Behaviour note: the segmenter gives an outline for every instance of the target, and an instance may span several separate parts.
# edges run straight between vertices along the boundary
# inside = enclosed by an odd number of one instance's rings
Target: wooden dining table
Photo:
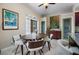
[[[36,37],[36,39],[33,39],[31,35],[25,35],[21,36],[21,39],[28,41],[37,40],[39,40],[47,36],[46,34],[37,34]]]

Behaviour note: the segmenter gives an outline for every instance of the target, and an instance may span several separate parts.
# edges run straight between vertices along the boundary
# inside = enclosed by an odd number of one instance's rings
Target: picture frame
[[[37,21],[33,20],[31,20],[31,32],[36,32],[37,30]]]
[[[5,30],[15,30],[19,29],[19,14],[16,12],[6,9],[2,9],[2,29]]]
[[[59,15],[57,16],[51,16],[50,19],[50,29],[59,29],[60,28],[59,23]]]

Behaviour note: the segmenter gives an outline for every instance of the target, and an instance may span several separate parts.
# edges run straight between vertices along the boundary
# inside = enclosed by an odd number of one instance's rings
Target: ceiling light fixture
[[[49,3],[45,2],[47,3],[43,3],[37,6],[40,7],[43,5],[45,8],[46,10],[48,8],[48,4],[54,5],[56,3]]]

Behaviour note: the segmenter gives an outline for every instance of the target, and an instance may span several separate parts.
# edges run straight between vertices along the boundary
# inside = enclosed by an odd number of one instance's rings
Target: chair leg
[[[28,51],[26,43],[25,46]]]
[[[15,56],[19,47],[19,44],[16,49],[15,54]]]
[[[23,56],[23,45],[21,45],[21,52]]]
[[[36,51],[34,51],[34,55],[36,55]]]
[[[43,49],[46,43],[47,42],[44,42],[43,46],[42,50]]]
[[[39,50],[44,54],[42,50],[43,49]]]
[[[30,52],[29,50],[26,54],[26,55],[30,54]]]
[[[50,42],[49,41],[48,43],[47,41],[48,45],[49,51],[51,46]]]
[[[43,46],[45,46],[46,42],[44,42]]]
[[[41,50],[39,50],[40,55],[42,55]]]

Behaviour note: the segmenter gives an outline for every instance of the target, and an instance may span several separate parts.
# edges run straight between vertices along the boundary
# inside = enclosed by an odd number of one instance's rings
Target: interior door
[[[33,20],[31,20],[31,32],[36,32],[37,30],[37,21]]]
[[[44,33],[45,33],[45,21],[42,21],[41,24],[41,32]]]
[[[63,37],[64,39],[68,39],[68,34],[71,33],[71,18],[65,18],[67,19],[63,19]]]

